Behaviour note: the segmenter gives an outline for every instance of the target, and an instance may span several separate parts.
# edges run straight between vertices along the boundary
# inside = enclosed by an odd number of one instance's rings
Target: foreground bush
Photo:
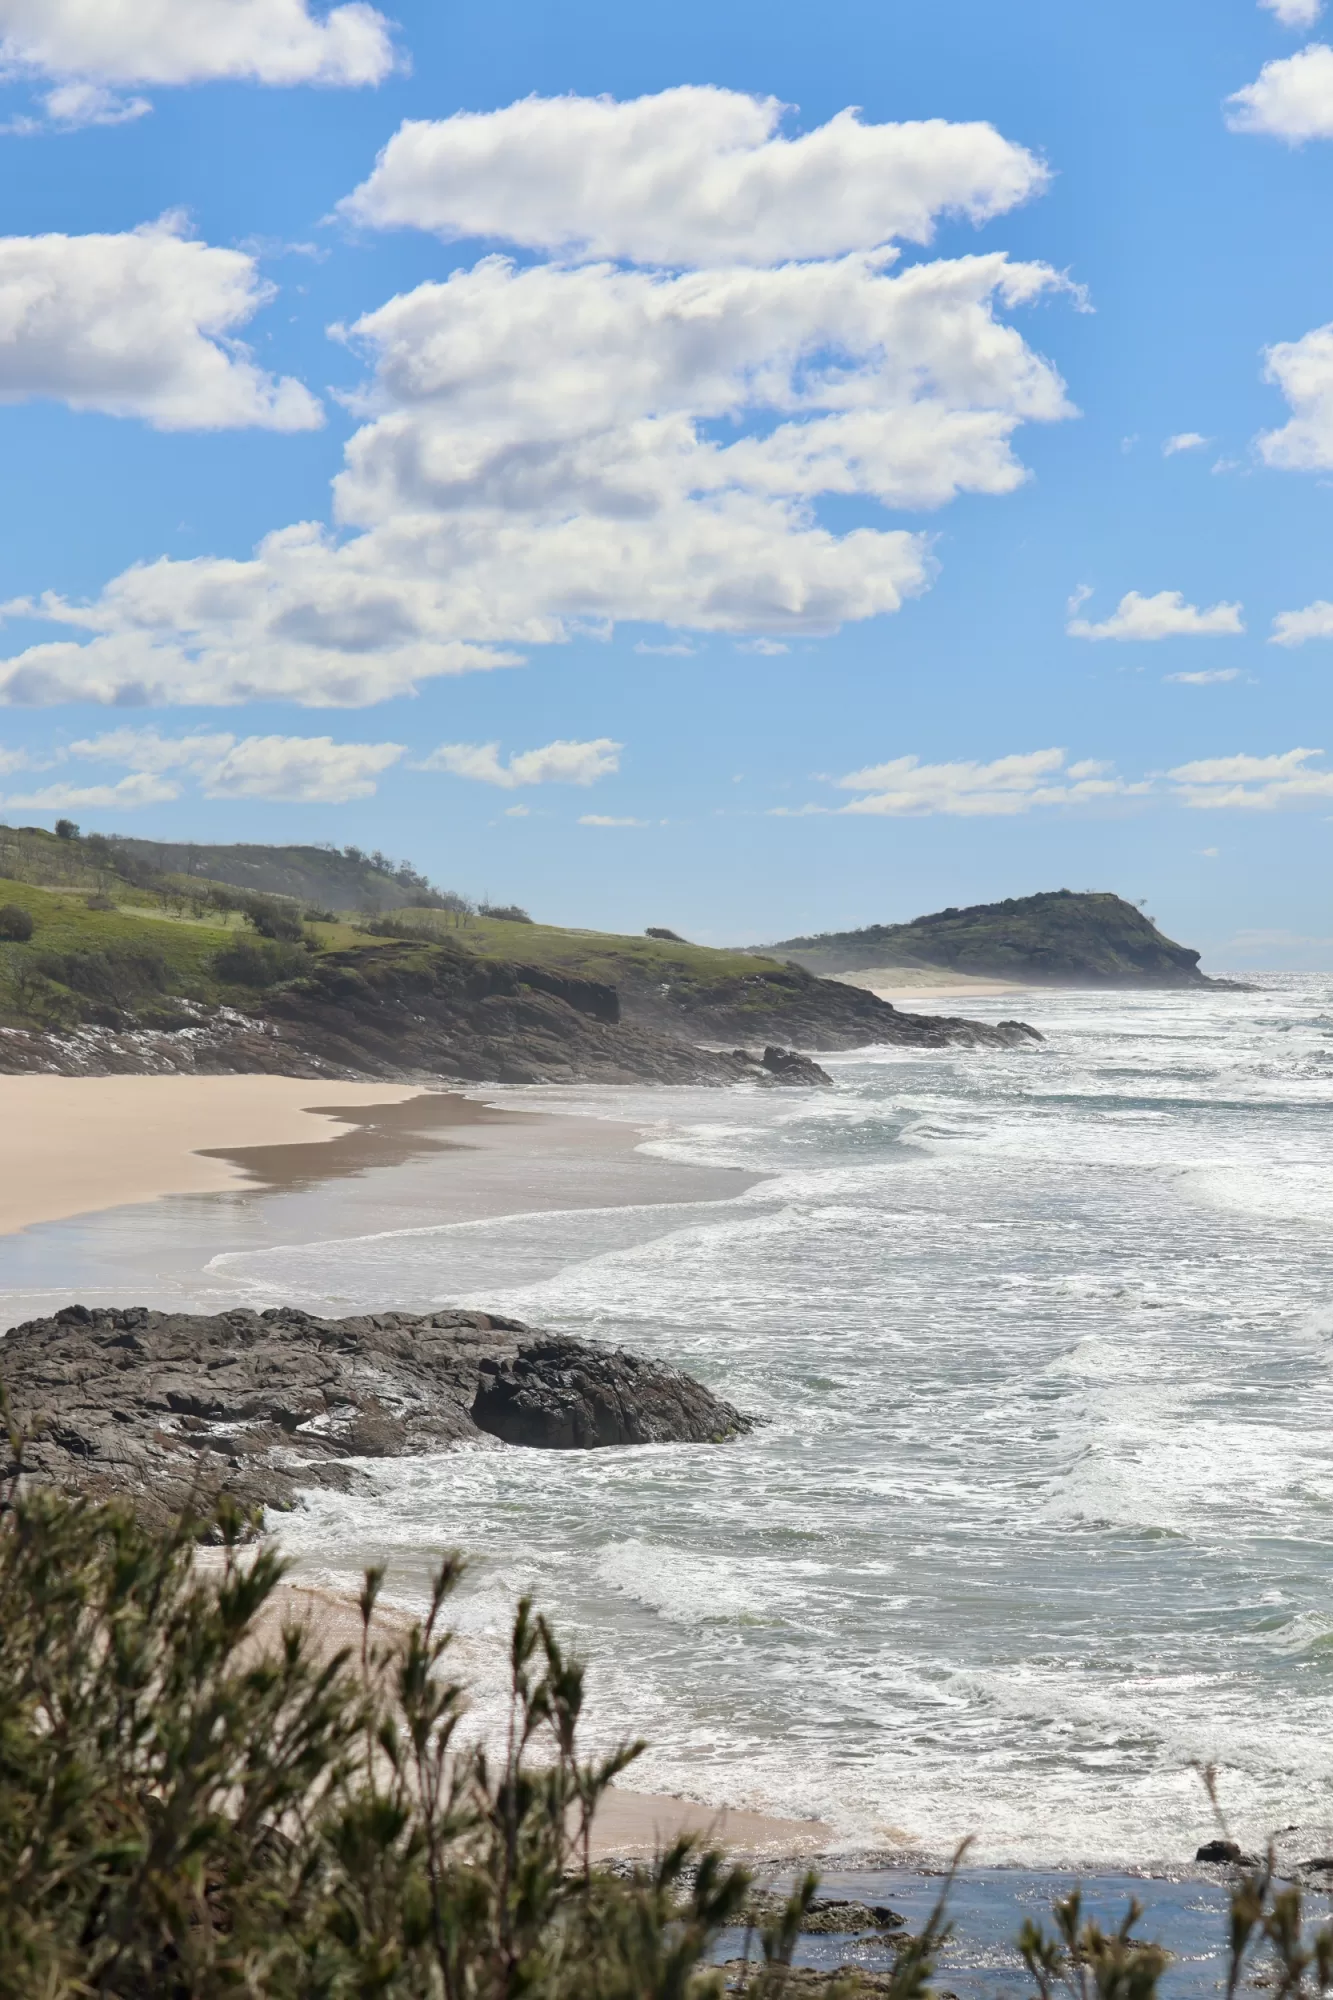
[[[299,1627],[264,1646],[254,1621],[281,1578],[282,1563],[242,1539],[249,1524],[225,1505],[209,1526],[225,1545],[219,1574],[195,1571],[196,1526],[155,1535],[121,1507],[12,1488],[0,1524],[0,1995],[5,2000],[233,1996],[433,1996],[456,2000],[539,1994],[545,2000],[651,2000],[719,1991],[717,1974],[699,1973],[711,1945],[744,1904],[749,1877],[684,1843],[626,1881],[591,1868],[588,1835],[599,1796],[638,1746],[587,1762],[577,1750],[583,1672],[525,1603],[513,1624],[508,1738],[493,1755],[454,1744],[464,1695],[447,1671],[450,1639],[441,1618],[460,1565],[441,1567],[429,1617],[391,1646],[375,1641],[376,1573],[365,1579],[361,1656],[319,1660]],[[789,1954],[812,1878],[767,1941],[775,1967]]]
[[[759,2000],[812,1992],[812,1975],[787,1970],[817,1880],[811,1874],[761,1937],[758,1963],[722,1970],[706,1962],[723,1928],[744,1918],[749,1876],[685,1842],[624,1879],[592,1868],[589,1833],[599,1797],[640,1746],[588,1762],[578,1752],[583,1673],[524,1602],[512,1627],[509,1729],[491,1753],[456,1742],[464,1691],[448,1674],[450,1638],[442,1617],[461,1565],[442,1565],[427,1618],[390,1645],[375,1639],[376,1571],[365,1577],[360,1652],[321,1659],[296,1625],[265,1645],[255,1622],[282,1575],[281,1561],[244,1540],[251,1524],[226,1504],[202,1527],[224,1545],[220,1571],[195,1570],[200,1523],[151,1533],[127,1510],[45,1491],[22,1495],[16,1482],[0,1492],[0,2000],[551,2000],[703,2000],[728,1988]],[[1132,1937],[1136,1911],[1110,1936],[1083,1918],[1078,1894],[1055,1906],[1056,1933],[1026,1924],[1018,1948],[1042,2000],[1153,2000],[1167,1956]],[[1266,1940],[1279,2000],[1333,1985],[1333,1929],[1306,1940],[1298,1889],[1275,1890],[1270,1866],[1245,1874],[1232,1900],[1228,2000],[1235,1995],[1250,1946]],[[893,1972],[865,1982],[892,2000],[923,2000],[947,1926],[943,1898],[919,1939],[903,1940]],[[856,1993],[855,1976],[814,1982],[826,1996]]]

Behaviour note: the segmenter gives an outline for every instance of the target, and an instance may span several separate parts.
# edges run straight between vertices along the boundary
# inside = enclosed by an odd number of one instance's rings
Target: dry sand
[[[559,1208],[727,1198],[754,1183],[754,1175],[671,1165],[636,1153],[638,1131],[617,1121],[498,1109],[460,1093],[408,1085],[314,1081],[272,1076],[124,1076],[80,1078],[0,1075],[0,1234],[178,1194],[207,1194],[257,1186],[283,1191],[433,1153],[443,1156],[438,1188],[438,1219],[465,1221],[495,1215]]]
[[[932,968],[883,967],[832,975],[839,982],[870,991],[877,997],[905,1009],[918,1008],[923,1001],[934,1001],[948,997],[964,1002],[970,998],[1027,991],[1021,984]]]

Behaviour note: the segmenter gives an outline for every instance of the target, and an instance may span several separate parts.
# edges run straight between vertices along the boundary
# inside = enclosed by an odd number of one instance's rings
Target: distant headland
[[[880,970],[928,969],[1017,983],[1104,987],[1229,987],[1233,982],[1211,979],[1199,970],[1200,953],[1167,938],[1139,908],[1114,893],[1060,889],[988,904],[946,909],[904,923],[871,925],[861,929],[790,938],[764,949],[823,977]]]

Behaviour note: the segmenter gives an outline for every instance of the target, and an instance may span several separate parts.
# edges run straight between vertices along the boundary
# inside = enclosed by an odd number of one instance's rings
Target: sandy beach
[[[791,1819],[726,1807],[708,1807],[692,1801],[615,1786],[606,1795],[593,1825],[594,1858],[648,1858],[684,1834],[693,1835],[769,1865],[815,1855],[830,1844],[834,1829],[819,1821]],[[284,1626],[295,1623],[308,1629],[317,1658],[325,1659],[342,1648],[359,1650],[362,1634],[359,1609],[352,1596],[291,1580],[281,1584],[264,1609],[256,1629],[260,1643],[275,1642]],[[381,1641],[407,1629],[410,1619],[392,1605],[377,1606],[374,1628]],[[204,1551],[201,1564],[211,1566]]]
[[[263,1075],[70,1077],[23,1075],[0,1077],[0,1236],[51,1222],[183,1194],[211,1195],[241,1188],[293,1189],[434,1153],[451,1157],[455,1170],[440,1177],[440,1217],[463,1221],[526,1210],[724,1197],[752,1184],[753,1175],[679,1167],[638,1155],[636,1128],[613,1121],[496,1108],[461,1092],[381,1083],[324,1082]],[[576,1192],[567,1169],[576,1161],[582,1176]]]
[[[907,1010],[921,1010],[922,1004],[948,1000],[964,1003],[972,998],[1028,991],[1022,984],[932,968],[883,967],[832,975],[838,982],[872,992],[878,998]],[[931,1004],[927,1011],[939,1011]]]

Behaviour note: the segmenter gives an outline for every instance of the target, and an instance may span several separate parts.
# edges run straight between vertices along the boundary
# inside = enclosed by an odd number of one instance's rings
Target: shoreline
[[[67,1077],[28,1074],[0,1077],[0,1237],[183,1195],[282,1194],[432,1156],[439,1158],[438,1219],[464,1221],[569,1207],[622,1206],[730,1198],[762,1178],[739,1170],[680,1166],[641,1155],[639,1128],[627,1122],[497,1107],[460,1089],[251,1075]]]

